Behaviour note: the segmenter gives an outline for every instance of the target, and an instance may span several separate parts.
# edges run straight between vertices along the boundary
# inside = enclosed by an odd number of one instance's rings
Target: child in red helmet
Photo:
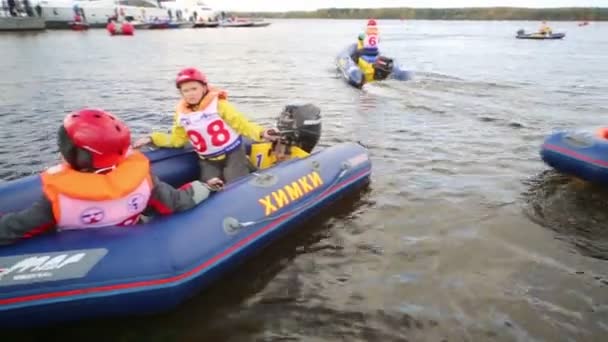
[[[141,213],[148,207],[164,215],[189,209],[209,196],[209,188],[199,182],[193,182],[186,188],[177,190],[152,175],[148,159],[141,152],[130,150],[131,139],[129,127],[112,115],[98,109],[85,109],[66,116],[58,132],[58,144],[64,163],[50,168],[41,174],[43,197],[29,208],[19,212],[6,214],[0,218],[0,244],[6,244],[50,230],[61,230],[135,225],[139,220]]]
[[[141,138],[134,144],[135,148],[151,143],[158,147],[166,147],[181,148],[189,141],[200,157],[201,176],[200,180],[210,185],[217,186],[249,174],[250,166],[242,141],[243,136],[255,141],[276,141],[276,129],[265,129],[249,121],[228,102],[226,92],[212,87],[208,84],[208,78],[201,72],[194,68],[186,68],[179,72],[176,79],[176,86],[180,91],[182,98],[177,105],[171,134],[155,132],[148,137]]]
[[[379,55],[379,50],[378,46],[379,40],[379,33],[376,21],[373,19],[369,19],[366,26],[365,33],[362,34],[358,40],[357,47],[351,56],[352,59],[358,66],[364,74],[364,82],[367,83],[374,80],[374,72],[375,74],[374,63]]]

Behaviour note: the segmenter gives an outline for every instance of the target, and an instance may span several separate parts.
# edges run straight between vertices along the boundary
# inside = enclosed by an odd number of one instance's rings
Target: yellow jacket
[[[255,143],[251,145],[251,151],[249,156],[250,162],[254,165],[259,169],[265,169],[270,167],[276,164],[276,156],[272,152],[272,143],[269,142],[265,143]],[[297,158],[304,158],[310,155],[303,150],[296,146],[291,146],[291,150],[290,159]]]
[[[256,124],[251,122],[231,104],[227,100],[226,92],[210,89],[198,106],[191,111],[195,111],[203,109],[215,96],[219,97],[218,102],[218,114],[226,123],[238,133],[255,141],[262,141],[262,134],[265,129]],[[189,141],[187,134],[184,128],[178,121],[179,116],[178,112],[186,107],[183,98],[177,105],[170,134],[162,132],[152,132],[151,137],[152,143],[158,147],[181,148]]]
[[[359,58],[358,63],[357,63],[364,76],[364,83],[374,82],[374,72],[375,72],[373,64],[366,61],[362,58]]]
[[[359,57],[357,64],[364,76],[364,83],[368,83],[374,81],[374,69],[373,64],[366,62],[363,58]],[[357,42],[357,50],[359,50],[363,49],[363,42],[359,39]]]
[[[549,34],[553,31],[551,29],[548,25],[544,24],[541,24],[540,30],[538,31],[542,34],[546,34],[545,33]]]

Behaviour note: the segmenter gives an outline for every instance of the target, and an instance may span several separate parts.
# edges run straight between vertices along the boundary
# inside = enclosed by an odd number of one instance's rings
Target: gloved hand
[[[267,129],[266,129],[262,132],[261,137],[264,140],[270,142],[275,141],[279,139],[279,132],[277,129],[273,128],[269,128]]]
[[[206,182],[205,184],[210,190],[214,191],[218,191],[222,189],[224,184],[222,180],[220,178],[216,177],[214,177]]]
[[[133,143],[132,146],[134,149],[138,149],[143,146],[151,143],[152,141],[150,136],[148,136],[140,138]]]
[[[215,190],[213,189],[206,184],[202,182],[198,181],[195,181],[189,184],[192,190],[192,197],[195,203],[198,204],[208,198],[210,194],[210,193]]]

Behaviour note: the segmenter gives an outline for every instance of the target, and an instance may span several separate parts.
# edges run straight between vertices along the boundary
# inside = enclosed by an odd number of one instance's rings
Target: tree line
[[[331,8],[312,11],[270,12],[238,13],[233,14],[240,16],[248,16],[272,18],[314,18],[337,19],[365,19],[369,18],[384,19],[400,19],[409,20],[413,19],[434,20],[527,20],[540,21],[544,20],[559,21],[603,21],[608,20],[608,8],[546,8],[540,9],[505,7],[495,7],[491,8],[447,8],[443,9],[421,8],[382,8],[370,9],[348,8]]]

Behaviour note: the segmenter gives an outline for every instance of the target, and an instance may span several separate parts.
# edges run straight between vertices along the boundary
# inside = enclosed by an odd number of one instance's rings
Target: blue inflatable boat
[[[542,146],[540,154],[544,162],[561,173],[571,175],[590,182],[608,185],[608,128],[601,128],[596,130],[589,130],[563,131],[554,133],[547,137]]]
[[[336,60],[336,66],[338,70],[343,76],[347,83],[355,87],[360,88],[364,85],[364,78],[363,73],[356,63],[352,60],[351,55],[356,51],[357,44],[355,43],[350,45],[344,50],[337,55]],[[388,78],[403,81],[409,80],[413,78],[413,72],[405,70],[401,66],[394,64],[391,72]],[[374,62],[373,58],[368,61],[372,63]]]
[[[564,33],[553,33],[549,34],[533,33],[526,33],[522,30],[519,30],[516,35],[517,40],[518,39],[523,39],[544,40],[549,40],[562,39],[564,38],[566,34]]]
[[[153,218],[150,222],[129,229],[115,227],[46,234],[8,246],[0,246],[0,327],[34,326],[88,318],[156,313],[169,310],[193,295],[235,266],[340,196],[364,186],[370,181],[371,165],[367,150],[359,144],[345,143],[321,150],[304,159],[287,161],[272,168],[252,174],[227,186],[194,209],[170,216]],[[199,173],[196,153],[186,149],[163,149],[147,153],[155,174],[168,183],[177,186],[196,179]],[[0,184],[0,212],[10,212],[26,208],[41,195],[39,176],[33,176]]]

